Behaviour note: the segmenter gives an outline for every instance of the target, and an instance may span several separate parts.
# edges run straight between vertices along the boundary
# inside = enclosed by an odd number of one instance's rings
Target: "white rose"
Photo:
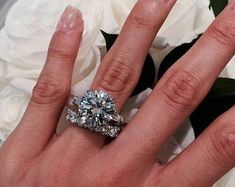
[[[75,70],[73,76],[73,87],[72,92],[77,95],[80,88],[89,87],[87,83],[91,81],[100,62],[100,56],[98,48],[94,44],[100,29],[110,33],[116,33],[120,32],[122,26],[127,16],[136,2],[136,0],[129,1],[119,0],[108,0],[104,2],[100,0],[93,1],[89,0],[85,1],[77,0],[69,1],[64,0],[59,3],[55,0],[50,1],[44,0],[36,2],[28,0],[19,0],[12,8],[7,17],[6,23],[5,27],[1,30],[0,37],[0,58],[8,62],[6,77],[12,85],[30,95],[32,88],[35,84],[46,59],[47,48],[57,22],[64,8],[69,4],[76,6],[82,11],[85,23],[85,29],[80,51],[75,66]],[[164,25],[159,33],[159,37],[157,37],[154,46],[164,46],[167,44],[174,45],[178,45],[184,42],[188,42],[195,38],[197,34],[203,32],[213,18],[208,8],[208,1],[196,0],[191,1],[179,0],[176,4]],[[207,19],[199,19],[207,14]],[[172,27],[177,28],[173,34]],[[101,37],[103,45],[104,40]],[[102,11],[104,14],[102,17]]]
[[[16,125],[19,121],[25,109],[26,104],[28,99],[24,93],[10,86],[3,87],[5,88],[0,89],[0,137],[0,145],[7,137],[12,131],[15,127]]]
[[[184,43],[190,42],[206,30],[208,26],[214,19],[214,15],[212,11],[213,10],[209,10],[209,0],[178,0],[159,32],[156,38],[153,43],[153,46],[160,49],[164,48],[168,45],[173,46],[178,46]],[[124,23],[131,10],[137,1],[138,0],[105,0],[104,13],[101,29],[108,33],[112,33],[119,34]],[[157,11],[156,14],[157,17]]]
[[[94,44],[94,43],[99,32],[102,13],[101,4],[101,0],[88,0],[84,1],[74,0],[75,1],[64,0],[59,3],[55,0],[48,1],[48,0],[35,1],[25,0],[18,0],[11,9],[7,17],[5,27],[1,30],[0,39],[1,46],[0,47],[0,58],[7,62],[7,71],[5,75],[6,79],[14,86],[30,95],[33,87],[34,86],[43,66],[45,62],[48,47],[50,40],[60,16],[67,5],[71,4],[79,8],[83,14],[83,18],[85,23],[85,28],[79,54],[75,64],[75,70],[73,74],[73,85],[75,86],[74,90],[76,90],[76,84],[89,75],[97,66],[100,62],[100,54],[98,49]]]
[[[227,77],[234,79],[235,79],[235,55],[228,64],[225,69],[225,71],[227,75]]]
[[[235,185],[235,168],[234,168],[229,172],[214,185],[213,187],[234,187]]]

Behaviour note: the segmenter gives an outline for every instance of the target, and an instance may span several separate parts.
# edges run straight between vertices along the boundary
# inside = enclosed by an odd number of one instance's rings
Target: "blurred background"
[[[8,11],[10,8],[17,0],[0,0],[0,28],[2,28],[4,24],[6,16],[8,12]]]

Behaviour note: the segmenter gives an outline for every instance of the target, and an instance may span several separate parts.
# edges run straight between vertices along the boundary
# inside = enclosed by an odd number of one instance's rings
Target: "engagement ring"
[[[81,127],[94,131],[103,135],[113,137],[117,137],[123,128],[123,117],[118,114],[115,107],[115,98],[109,94],[103,91],[99,90],[88,90],[82,97],[73,96],[70,101],[71,104],[76,107],[76,110],[69,108],[66,115],[66,120],[70,121],[71,123],[76,124]]]

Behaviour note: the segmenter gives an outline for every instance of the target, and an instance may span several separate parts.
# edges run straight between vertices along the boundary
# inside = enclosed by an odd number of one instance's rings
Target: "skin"
[[[51,41],[47,59],[37,84],[34,89],[31,100],[20,123],[4,144],[0,150],[0,187],[18,186],[32,186],[55,187],[62,186],[134,186],[149,187],[153,186],[174,187],[197,187],[210,186],[228,171],[235,166],[235,106],[212,123],[209,128],[184,151],[171,162],[165,165],[161,165],[155,162],[155,158],[164,143],[190,113],[197,107],[208,92],[216,78],[235,53],[235,1],[233,0],[213,23],[192,49],[173,66],[168,71],[156,86],[151,95],[118,138],[108,143],[105,137],[71,125],[60,135],[56,135],[56,128],[59,118],[69,96],[73,67],[82,36],[83,22],[79,11],[70,7],[65,12],[73,13],[73,18],[69,21],[63,16]],[[138,81],[145,57],[157,32],[160,28],[174,4],[176,0],[139,0],[129,16],[119,37],[112,48],[103,60],[92,85],[92,89],[101,89],[116,97],[118,111],[120,111]]]

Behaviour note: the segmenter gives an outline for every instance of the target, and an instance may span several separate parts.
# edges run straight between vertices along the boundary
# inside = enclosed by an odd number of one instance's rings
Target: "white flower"
[[[156,38],[153,43],[153,46],[160,49],[164,48],[168,45],[173,46],[178,46],[184,43],[190,42],[206,30],[208,26],[214,19],[214,15],[212,11],[208,9],[209,5],[209,0],[178,0],[172,10],[159,32]],[[112,33],[119,34],[124,23],[131,10],[137,1],[138,0],[106,0],[105,2],[106,6],[104,6],[104,14],[101,29],[108,33]]]
[[[227,78],[228,77],[234,79],[235,79],[235,55],[228,64],[224,70],[224,72]]]
[[[5,88],[0,89],[0,137],[0,145],[7,137],[12,131],[15,127],[16,125],[19,121],[25,109],[26,104],[28,99],[24,93],[10,86],[3,87]]]
[[[73,85],[72,92],[78,95],[81,89],[89,88],[90,84],[100,62],[100,53],[97,47],[103,46],[96,42],[97,37],[101,43],[105,45],[104,40],[100,35],[100,29],[110,33],[119,33],[129,13],[137,0],[88,0],[84,1],[80,0],[63,0],[59,3],[55,0],[48,1],[48,0],[35,1],[25,0],[19,0],[12,8],[7,17],[6,23],[0,34],[0,58],[7,62],[5,78],[9,81],[11,85],[21,90],[30,95],[46,59],[47,50],[49,42],[61,14],[65,7],[70,4],[79,8],[83,14],[83,18],[85,23],[85,29],[81,46],[75,65],[73,77]],[[212,13],[208,8],[209,1],[201,0],[179,0],[176,4],[159,33],[153,46],[162,48],[168,44],[175,46],[185,42],[189,42],[206,29],[213,18]],[[207,19],[201,19],[199,18],[207,16]]]
[[[83,18],[85,22],[85,28],[79,54],[75,64],[75,70],[73,74],[73,85],[75,85],[90,74],[100,62],[100,54],[98,49],[94,44],[94,43],[99,32],[102,13],[101,4],[101,0],[89,0],[83,1],[73,0],[75,1],[64,0],[59,2],[56,0],[47,1],[49,0],[34,1],[26,0],[19,0],[11,9],[7,17],[5,27],[1,30],[0,39],[0,58],[7,62],[5,78],[14,86],[20,89],[30,95],[32,88],[35,84],[38,77],[45,62],[48,47],[50,40],[60,16],[66,6],[70,4],[79,7],[79,8],[83,14]],[[30,84],[25,84],[26,82]]]
[[[235,168],[234,168],[229,172],[216,183],[213,187],[234,187],[235,185]]]

